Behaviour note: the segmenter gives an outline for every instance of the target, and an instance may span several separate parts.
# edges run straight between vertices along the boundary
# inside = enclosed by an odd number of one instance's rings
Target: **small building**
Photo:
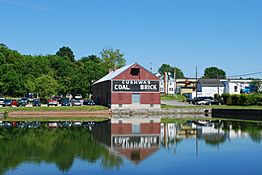
[[[244,90],[245,88],[249,88],[249,87],[253,80],[247,79],[227,79],[229,80],[224,82],[225,89],[225,93],[234,94],[241,94]]]
[[[189,98],[191,98],[195,97],[196,93],[196,79],[194,78],[189,78],[175,79],[169,74],[171,73],[166,73],[166,78],[164,78],[165,76],[160,75],[162,74],[157,73],[156,76],[160,78],[160,93],[163,94],[169,95],[180,94],[184,95]]]
[[[176,79],[176,92],[177,94],[181,94],[189,98],[194,98],[196,95],[196,82],[197,82],[195,78],[185,78],[183,79]]]
[[[220,94],[220,95],[224,93],[224,86],[222,82],[220,81],[222,80],[212,79],[199,79],[197,85],[197,96],[209,96],[214,97],[214,94]]]
[[[168,95],[174,95],[175,93],[176,88],[174,78],[170,77],[169,76],[165,83],[164,78],[162,75],[160,78],[160,93],[164,94],[166,93]]]
[[[113,109],[135,109],[139,108],[144,109],[153,109],[155,108],[160,109],[160,99],[159,82],[159,78],[146,69],[140,65],[136,63],[134,63],[121,68],[111,72],[93,84],[92,90],[93,96],[93,100],[98,104],[99,104],[111,107]]]

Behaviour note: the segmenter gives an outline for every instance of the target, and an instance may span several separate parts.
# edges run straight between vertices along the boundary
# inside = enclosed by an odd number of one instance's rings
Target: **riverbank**
[[[161,116],[161,118],[173,119],[176,118],[194,118],[199,119],[206,118],[204,119],[215,117],[211,115],[213,110],[232,109],[247,110],[254,109],[259,111],[262,113],[262,106],[226,106],[222,105],[218,106],[174,106],[162,105],[162,109],[150,110],[130,110],[126,109],[124,110],[112,110],[106,107],[100,106],[92,106],[70,107],[36,107],[32,108],[28,107],[0,108],[0,116],[1,120],[35,120],[39,121],[60,120],[69,120],[98,121],[107,120],[113,116],[120,116],[125,115],[130,117],[135,116],[148,115]]]

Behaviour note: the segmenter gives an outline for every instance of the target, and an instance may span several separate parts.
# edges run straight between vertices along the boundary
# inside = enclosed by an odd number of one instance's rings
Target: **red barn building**
[[[122,109],[120,108],[127,109],[136,108],[149,109],[160,108],[160,99],[159,82],[159,78],[154,75],[139,64],[135,63],[121,68],[111,72],[93,84],[92,90],[93,94],[93,98],[96,103],[111,107],[113,109]]]

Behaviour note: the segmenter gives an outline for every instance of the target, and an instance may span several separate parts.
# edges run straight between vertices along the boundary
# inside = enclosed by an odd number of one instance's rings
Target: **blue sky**
[[[148,69],[152,63],[154,72],[163,63],[178,67],[183,70],[184,74],[189,77],[193,77],[195,73],[195,67],[198,66],[198,74],[202,75],[205,68],[211,66],[216,66],[225,70],[228,75],[242,74],[262,71],[262,0],[257,0],[0,0],[0,43],[6,44],[9,48],[17,50],[23,54],[30,54],[34,55],[43,54],[54,54],[61,46],[70,46],[77,58],[94,54],[99,55],[99,51],[106,47],[118,48],[124,53],[128,63],[138,62]],[[262,77],[262,74],[256,76]]]

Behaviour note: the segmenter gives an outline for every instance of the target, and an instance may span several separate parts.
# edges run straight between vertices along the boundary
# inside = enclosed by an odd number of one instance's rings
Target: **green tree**
[[[119,68],[123,67],[124,65],[125,67],[126,61],[124,57],[124,54],[121,53],[119,49],[113,50],[115,49],[109,48],[105,48],[107,49],[103,49],[100,53],[101,56],[103,61],[104,61],[107,67],[107,69],[114,69],[114,67]]]
[[[57,81],[52,77],[48,75],[43,75],[41,76],[37,78],[36,77],[35,84],[35,89],[36,87],[35,92],[39,95],[37,96],[42,97],[46,98],[52,96],[50,95],[55,95],[57,91],[58,85]]]
[[[203,78],[210,78],[217,79],[215,78],[224,79],[226,78],[226,72],[223,70],[216,67],[209,67],[204,70],[204,74]]]
[[[253,87],[253,89],[252,90],[256,93],[262,93],[262,82],[260,81],[254,80],[253,82],[252,80],[251,87]]]
[[[71,49],[71,48],[63,46],[63,47],[59,49],[56,53],[56,55],[62,57],[66,57],[70,59],[71,61],[75,61],[75,55],[74,55],[72,50]]]
[[[172,67],[168,64],[162,64],[160,68],[159,67],[158,72],[162,75],[164,75],[164,72],[170,72],[172,77],[174,77],[174,68],[176,72],[176,78],[185,78],[184,74],[181,69],[180,69],[176,67]]]

